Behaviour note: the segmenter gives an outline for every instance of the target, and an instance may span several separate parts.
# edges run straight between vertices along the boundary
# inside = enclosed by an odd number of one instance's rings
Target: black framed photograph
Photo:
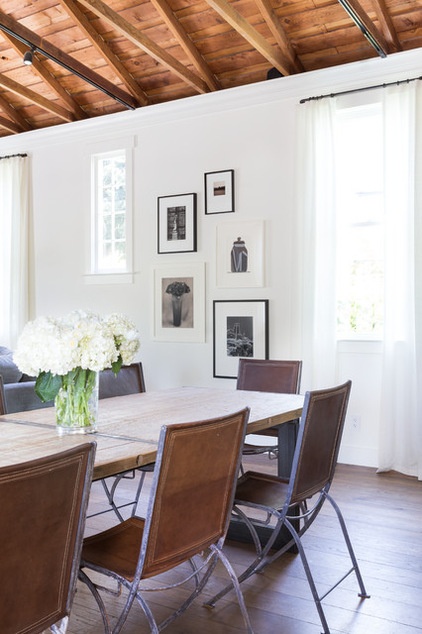
[[[196,193],[183,194],[158,197],[158,253],[195,252],[197,249],[197,238],[196,215],[197,197]]]
[[[205,173],[205,214],[231,213],[235,211],[234,190],[234,169]]]
[[[268,318],[269,300],[213,300],[213,343],[214,347],[213,368],[213,376],[217,378],[236,378],[238,371],[238,362],[240,357],[264,359],[268,359],[269,351]]]

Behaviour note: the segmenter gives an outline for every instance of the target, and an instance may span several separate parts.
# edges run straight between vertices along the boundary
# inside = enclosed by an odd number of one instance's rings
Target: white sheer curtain
[[[333,134],[333,112],[335,108],[335,99],[323,99],[305,103],[299,107],[299,158],[298,183],[300,216],[302,225],[300,229],[299,248],[303,250],[301,260],[303,264],[302,305],[302,357],[303,363],[302,390],[322,388],[333,385],[336,379],[336,278],[335,265],[336,237],[335,202],[335,168]]]
[[[28,158],[24,156],[16,156],[0,159],[0,305],[0,346],[5,346],[13,349],[24,324],[28,317],[28,308],[29,214],[29,171]]]
[[[418,396],[422,388],[417,361],[416,349],[418,333],[422,327],[421,314],[417,314],[417,255],[422,245],[421,233],[415,231],[421,210],[417,203],[416,174],[417,95],[420,90],[419,82],[387,87],[383,91],[385,162],[385,300],[383,377],[379,450],[379,470],[393,470],[422,478],[422,458],[421,447],[422,413]],[[422,113],[419,107],[419,120],[421,124]]]
[[[386,239],[385,248],[385,311],[379,452],[379,470],[393,469],[422,479],[422,217],[422,130],[422,102],[420,81],[385,88],[382,92],[384,118]],[[304,268],[302,334],[304,369],[303,388],[307,389],[332,384],[336,377],[335,306],[335,160],[332,141],[333,119],[336,103],[333,98],[301,104],[299,113],[300,175],[299,185],[302,223],[299,242],[303,248],[302,260]]]

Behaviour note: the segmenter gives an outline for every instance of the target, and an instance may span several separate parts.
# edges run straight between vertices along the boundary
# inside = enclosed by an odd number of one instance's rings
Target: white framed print
[[[203,342],[205,338],[205,263],[180,263],[160,265],[154,268],[154,340],[174,342]]]
[[[260,220],[223,223],[217,226],[216,247],[216,286],[236,288],[259,287],[264,286],[264,221]]]

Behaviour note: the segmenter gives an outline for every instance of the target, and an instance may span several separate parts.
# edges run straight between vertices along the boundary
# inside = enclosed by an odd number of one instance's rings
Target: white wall
[[[142,342],[140,357],[143,361],[148,389],[187,384],[224,386],[233,390],[234,380],[213,378],[212,303],[215,299],[270,299],[270,356],[274,358],[294,358],[300,356],[300,294],[298,288],[300,269],[296,246],[296,185],[300,186],[300,170],[296,165],[295,127],[300,98],[418,76],[422,59],[422,51],[418,50],[356,64],[286,78],[157,106],[0,139],[0,154],[27,152],[32,157],[33,179],[33,218],[34,250],[31,297],[33,316],[44,314],[62,314],[76,308],[89,308],[99,312],[122,311],[135,320],[140,331]],[[132,284],[87,284],[87,246],[89,222],[89,153],[94,143],[112,141],[123,136],[134,138],[134,231],[135,275]],[[206,340],[202,343],[169,343],[153,340],[153,270],[155,265],[178,263],[202,262],[206,263]],[[343,344],[339,351],[339,380],[351,377],[354,385],[340,460],[356,464],[376,465],[379,418],[380,356],[375,344]],[[227,289],[216,286],[216,225],[227,222],[241,222],[250,219],[265,219],[265,283],[263,288]],[[197,253],[158,255],[156,246],[157,196],[191,192],[198,193],[198,248]],[[236,214],[204,215],[204,172],[234,168],[236,184]]]

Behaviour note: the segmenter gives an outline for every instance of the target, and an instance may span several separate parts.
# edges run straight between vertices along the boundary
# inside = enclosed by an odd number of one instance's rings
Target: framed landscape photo
[[[197,249],[197,236],[196,215],[197,197],[196,193],[183,194],[158,197],[158,227],[157,231],[158,237],[158,253],[195,252]]]
[[[268,318],[268,312],[269,300],[213,300],[213,343],[214,347],[213,366],[213,376],[217,378],[236,378],[238,371],[238,361],[240,357],[264,359],[268,359],[269,351]]]
[[[205,214],[213,214],[234,212],[234,170],[221,171],[205,173],[204,177],[205,181]]]
[[[181,264],[157,266],[154,270],[154,339],[162,341],[175,342],[203,342],[205,338],[205,263],[187,263]]]

